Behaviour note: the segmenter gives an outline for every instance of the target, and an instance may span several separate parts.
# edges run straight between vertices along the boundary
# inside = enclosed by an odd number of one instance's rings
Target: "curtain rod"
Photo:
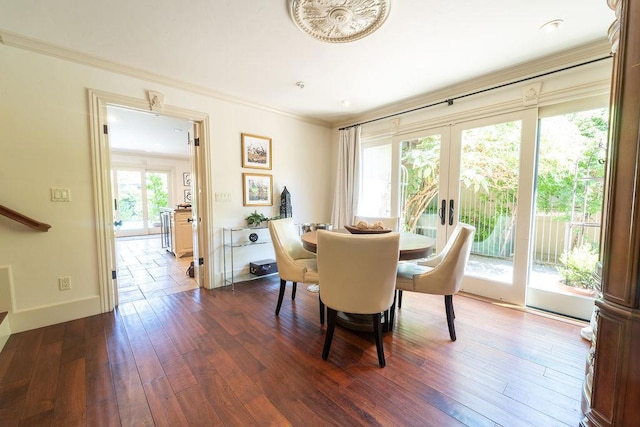
[[[543,73],[511,82],[502,84],[488,88],[450,98],[440,101],[411,109],[388,115],[362,122],[339,128],[340,131],[370,123],[417,111],[446,103],[449,106],[453,105],[454,101],[460,99],[471,96],[498,89],[515,84],[542,77],[593,63],[612,58],[612,55],[602,57],[559,69]]]

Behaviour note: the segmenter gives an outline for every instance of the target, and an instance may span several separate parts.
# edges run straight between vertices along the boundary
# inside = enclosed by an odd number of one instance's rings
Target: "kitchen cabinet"
[[[193,234],[191,220],[191,209],[187,208],[182,209],[164,208],[161,213],[162,246],[172,253],[178,258],[193,254]]]

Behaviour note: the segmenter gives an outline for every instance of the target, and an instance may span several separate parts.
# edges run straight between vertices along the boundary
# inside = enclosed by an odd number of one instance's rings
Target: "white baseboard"
[[[11,330],[9,320],[8,318],[5,318],[3,322],[0,325],[0,351],[3,349],[8,339],[11,334]]]
[[[11,329],[11,333],[16,333],[65,322],[102,313],[101,312],[100,296],[95,296],[59,304],[44,306],[23,310],[11,312],[9,314]]]

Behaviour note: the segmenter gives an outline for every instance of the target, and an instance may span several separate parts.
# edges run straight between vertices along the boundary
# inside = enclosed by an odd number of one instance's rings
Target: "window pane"
[[[476,232],[472,249],[472,255],[466,271],[474,276],[507,283],[512,283],[514,246],[517,215],[517,202],[521,130],[521,121],[513,121],[493,125],[464,130],[462,134],[462,151],[460,172],[459,221],[476,226]]]
[[[357,214],[364,216],[386,217],[391,216],[391,168],[392,148],[391,144],[363,148],[362,153],[362,181]]]
[[[401,223],[401,229],[430,236],[435,238],[437,234],[438,218],[438,190],[440,178],[441,135],[433,135],[426,137],[418,138],[402,142],[401,184],[401,204],[402,208]]]
[[[118,200],[118,207],[120,219],[122,223],[121,229],[125,230],[142,229],[144,228],[142,201],[141,173],[138,171],[117,170]]]
[[[161,172],[147,172],[146,175],[147,199],[148,227],[160,226],[160,208],[164,207],[168,207],[168,174]]]
[[[593,274],[598,259],[602,213],[604,176],[607,135],[607,110],[603,108],[593,110],[547,117],[540,120],[540,128],[536,185],[536,205],[534,225],[535,238],[529,285],[541,289],[563,293],[580,291],[581,295],[592,295],[594,282]]]

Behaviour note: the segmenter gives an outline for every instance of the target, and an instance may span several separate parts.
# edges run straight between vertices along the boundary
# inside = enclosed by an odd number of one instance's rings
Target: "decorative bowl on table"
[[[360,228],[356,226],[345,225],[344,227],[351,233],[354,234],[379,234],[388,233],[392,231],[391,229],[379,228]]]

